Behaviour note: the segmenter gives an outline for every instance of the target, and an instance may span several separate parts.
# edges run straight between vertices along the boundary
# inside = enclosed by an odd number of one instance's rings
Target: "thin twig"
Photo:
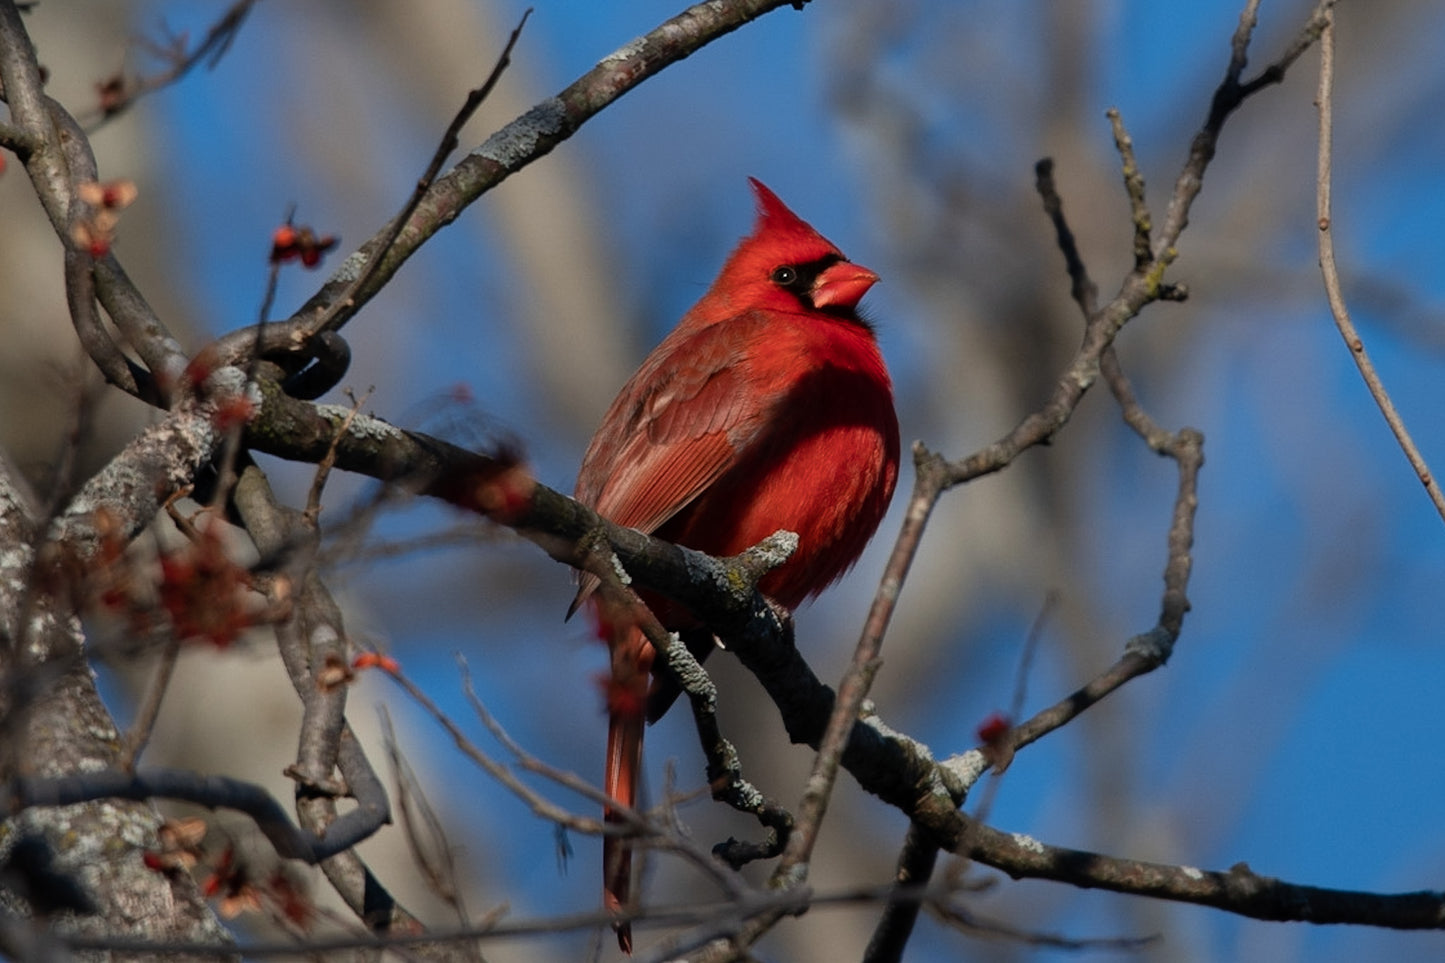
[[[446,130],[426,169],[403,208],[392,221],[380,244],[372,252],[365,265],[345,289],[327,308],[313,319],[307,335],[308,339],[325,330],[335,330],[342,321],[342,312],[353,308],[355,295],[376,275],[386,257],[435,182],[445,161],[458,148],[460,131],[490,94],[503,73],[511,62],[511,54],[532,11],[529,6],[511,33],[503,50],[483,84],[470,92]]]
[[[892,892],[866,947],[862,963],[896,963],[900,961],[913,932],[921,909],[921,901],[908,897],[919,888],[927,885],[934,871],[940,850],[930,833],[916,822],[911,822],[896,867]]]
[[[388,223],[357,249],[290,320],[268,323],[265,341],[269,350],[305,351],[308,332],[315,330],[315,317],[324,313],[331,317],[326,326],[336,329],[370,300],[420,247],[476,200],[515,173],[556,148],[600,112],[640,84],[707,45],[774,10],[796,4],[797,0],[709,0],[692,6],[606,56],[574,82],[503,127],[436,179],[405,228],[392,238],[395,222]],[[237,330],[213,342],[219,357],[233,363],[249,352],[250,342]],[[355,273],[371,263],[381,265],[363,286],[354,285]]]
[[[101,103],[97,110],[99,117],[87,132],[92,133],[105,123],[126,111],[144,96],[158,91],[177,82],[203,61],[207,61],[207,69],[213,69],[229,49],[256,0],[237,0],[207,31],[206,35],[194,49],[185,51],[185,35],[175,36],[165,46],[141,39],[140,44],[158,58],[170,62],[168,68],[152,76],[136,78],[128,82],[120,74],[101,85]]]
[[[1034,659],[1047,626],[1059,603],[1059,593],[1051,589],[1046,595],[1025,639],[1015,676],[1015,683],[1008,711],[1008,719],[1017,719],[1021,715],[1027,696],[1028,684]]]
[[[712,854],[736,870],[750,861],[775,857],[786,843],[794,824],[794,817],[785,808],[765,795],[743,776],[741,759],[732,743],[723,736],[717,714],[717,689],[697,659],[678,635],[673,634],[661,656],[668,668],[678,677],[692,709],[696,731],[707,761],[707,778],[712,798],[742,812],[752,814],[765,829],[766,835],[762,843],[748,843],[731,838],[713,847]]]
[[[1123,161],[1122,172],[1129,201],[1134,230],[1135,269],[1146,267],[1152,255],[1152,218],[1145,199],[1145,183],[1134,153],[1132,140],[1125,127],[1119,109],[1111,107],[1106,113],[1113,131],[1116,148]]]
[[[1021,945],[1076,951],[1089,950],[1112,950],[1124,953],[1136,953],[1159,941],[1159,936],[1085,938],[1065,936],[1060,934],[1026,929],[980,916],[957,900],[947,901],[930,901],[929,906],[938,917],[946,923],[973,937],[1004,941]]]
[[[118,768],[133,773],[138,757],[148,742],[178,660],[180,644],[173,636],[169,636],[162,647],[157,664],[144,698],[124,739],[124,748],[117,762]]]
[[[926,459],[921,445],[915,445],[915,485],[902,528],[889,559],[851,661],[843,677],[803,795],[797,808],[797,823],[772,878],[772,886],[785,887],[800,885],[807,879],[809,862],[853,726],[879,667],[882,643],[928,519],[943,489],[943,477],[936,464]]]
[[[564,826],[571,830],[591,835],[600,835],[606,831],[600,819],[580,815],[555,804],[520,780],[511,769],[481,749],[426,693],[400,670],[387,672],[390,676],[414,702],[446,731],[459,751],[524,803],[541,819]],[[550,767],[528,755],[521,763],[524,769],[539,772],[561,786],[599,805],[605,804],[609,797],[601,790],[575,774]],[[635,811],[618,808],[619,813],[630,818],[629,827],[641,832],[647,827],[645,817]]]
[[[318,464],[308,494],[306,507],[303,516],[308,525],[314,529],[317,525],[321,510],[321,496],[330,473],[335,464],[337,448],[340,439],[344,437],[371,393],[370,388],[358,398],[354,397],[348,413],[336,430],[334,437],[325,454]]]
[[[464,691],[470,705],[486,727],[515,758],[520,767],[616,812],[623,820],[621,826],[567,813],[521,783],[507,768],[489,757],[462,735],[458,747],[543,818],[592,836],[620,830],[635,835],[651,846],[678,852],[687,858],[733,899],[753,890],[740,877],[722,869],[709,853],[642,813],[620,807],[602,790],[576,774],[550,765],[524,749],[499,723],[477,696],[466,661],[458,655]],[[422,705],[457,741],[461,730],[422,695]],[[403,675],[393,673],[393,677],[415,697],[421,693]]]
[[[1063,213],[1062,199],[1058,193],[1053,174],[1054,162],[1049,158],[1044,158],[1035,164],[1035,187],[1044,205],[1044,210],[1055,230],[1056,243],[1065,260],[1065,266],[1071,282],[1070,292],[1073,299],[1079,306],[1086,321],[1094,315],[1097,307],[1098,287],[1091,277],[1077,247],[1076,239]]]
[[[339,608],[317,574],[314,559],[317,531],[305,525],[301,513],[279,504],[264,474],[250,464],[241,472],[233,503],[262,557],[283,570],[281,575],[298,588],[294,617],[276,627],[277,648],[290,681],[303,707],[296,761],[287,771],[297,783],[296,811],[302,825],[314,833],[329,835],[340,821],[342,830],[358,810],[338,811],[337,796],[348,793],[386,814],[386,791],[345,719],[348,685],[322,684],[323,674],[336,675],[336,668],[346,666],[347,642]],[[320,866],[329,884],[372,934],[415,931],[422,925],[383,885],[353,848],[323,861]]]
[[[458,925],[463,929],[473,928],[462,890],[454,849],[448,838],[444,824],[429,801],[420,783],[401,749],[389,712],[382,705],[380,713],[384,741],[396,783],[397,810],[412,853],[413,861],[435,894],[454,911]],[[475,946],[465,946],[469,959],[481,963],[481,956]]]
[[[1334,17],[1331,9],[1325,12],[1325,25],[1320,36],[1321,62],[1317,101],[1319,113],[1319,138],[1317,192],[1317,217],[1320,263],[1325,289],[1333,319],[1372,397],[1438,513],[1445,519],[1445,495],[1409,432],[1367,353],[1364,343],[1352,320],[1343,295],[1334,251],[1331,212],[1334,51]]]
[[[265,287],[256,318],[254,343],[252,353],[257,356],[261,355],[265,334],[265,323],[270,313],[278,289],[280,272],[283,263],[282,258],[273,253],[267,260],[267,275]],[[282,224],[290,225],[295,215],[295,205],[292,204]]]
[[[480,921],[472,929],[389,934],[383,937],[346,934],[314,937],[301,948],[294,942],[248,942],[240,946],[214,943],[142,941],[120,937],[70,937],[65,942],[74,949],[108,949],[118,954],[211,955],[242,956],[246,958],[295,957],[303,951],[321,957],[339,956],[345,950],[396,951],[429,943],[446,944],[469,941],[497,941],[527,937],[554,937],[560,933],[589,930],[611,919],[598,912],[526,919]],[[870,905],[887,896],[887,889],[876,886],[860,886],[819,893],[805,901],[798,893],[756,890],[740,903],[671,904],[654,909],[649,918],[661,924],[695,927],[656,947],[638,952],[639,963],[654,963],[681,958],[693,960],[714,958],[683,955],[736,929],[739,921],[776,913],[799,913],[810,906],[822,908]],[[912,900],[947,907],[951,893],[943,889],[916,887],[908,895]],[[1067,941],[1076,948],[1126,946],[1130,940],[1107,939]],[[1038,934],[1052,945],[1067,945],[1046,934]],[[1028,941],[1028,932],[1018,934]]]

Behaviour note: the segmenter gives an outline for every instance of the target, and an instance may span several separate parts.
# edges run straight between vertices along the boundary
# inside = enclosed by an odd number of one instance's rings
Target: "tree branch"
[[[1445,892],[1437,891],[1385,894],[1297,885],[1258,875],[1241,862],[1225,873],[1124,859],[1048,845],[1023,835],[1006,833],[972,822],[957,836],[944,842],[951,851],[1002,870],[1014,878],[1042,878],[1070,884],[1217,908],[1234,914],[1264,920],[1309,922],[1315,924],[1357,924],[1402,929],[1445,929]]]
[[[422,245],[489,190],[566,141],[591,118],[644,81],[714,41],[777,8],[790,5],[790,0],[714,0],[693,6],[603,58],[593,68],[555,96],[540,103],[492,135],[431,185],[394,238],[391,224],[384,226],[345,260],[335,273],[290,319],[269,325],[263,339],[269,345],[301,347],[320,317],[327,317],[326,328],[336,330],[356,314]],[[227,341],[226,358],[240,358],[234,352],[251,346]],[[365,271],[370,279],[357,287],[352,283]]]
[[[1440,516],[1445,520],[1445,495],[1405,424],[1367,352],[1364,342],[1353,322],[1344,298],[1334,251],[1331,208],[1334,54],[1334,30],[1333,9],[1326,9],[1320,38],[1321,54],[1320,76],[1316,101],[1319,112],[1319,143],[1317,165],[1317,215],[1319,260],[1325,290],[1333,319],[1370,393],[1401,449]]]

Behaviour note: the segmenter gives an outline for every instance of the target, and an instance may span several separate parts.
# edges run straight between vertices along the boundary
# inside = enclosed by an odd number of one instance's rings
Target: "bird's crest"
[[[785,242],[804,242],[811,247],[820,243],[830,250],[837,251],[836,247],[790,209],[765,185],[757,179],[750,177],[749,181],[753,189],[757,203],[757,218],[752,235],[754,239],[765,236]]]

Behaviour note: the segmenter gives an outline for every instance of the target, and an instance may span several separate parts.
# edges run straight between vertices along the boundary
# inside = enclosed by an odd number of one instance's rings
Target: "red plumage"
[[[611,405],[583,457],[575,498],[617,523],[717,556],[733,556],[782,528],[800,536],[794,556],[761,580],[759,590],[791,610],[822,590],[852,566],[881,521],[896,483],[899,439],[890,381],[872,330],[857,314],[856,305],[878,276],[848,260],[758,181],[752,180],[759,211],[753,233],[736,246],[713,285],[642,364]],[[606,792],[624,806],[635,802],[652,651],[639,629],[598,613],[612,652]],[[604,845],[604,901],[615,910],[630,899],[630,851],[625,843],[609,836]],[[669,630],[697,628],[697,620],[677,604],[644,592],[646,600]],[[591,595],[596,580],[584,579],[573,609]],[[630,933],[620,924],[619,942],[630,951]]]

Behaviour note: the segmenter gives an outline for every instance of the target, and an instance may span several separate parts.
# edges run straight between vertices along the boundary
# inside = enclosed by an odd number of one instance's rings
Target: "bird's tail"
[[[606,794],[621,807],[636,809],[648,687],[653,652],[637,626],[616,627],[610,634],[611,672],[607,695],[609,722],[604,787]],[[625,836],[608,834],[603,837],[604,907],[610,912],[618,912],[632,903],[632,841]],[[631,928],[627,922],[614,923],[621,950],[631,953]],[[623,822],[615,808],[604,807],[604,820],[613,824]]]

